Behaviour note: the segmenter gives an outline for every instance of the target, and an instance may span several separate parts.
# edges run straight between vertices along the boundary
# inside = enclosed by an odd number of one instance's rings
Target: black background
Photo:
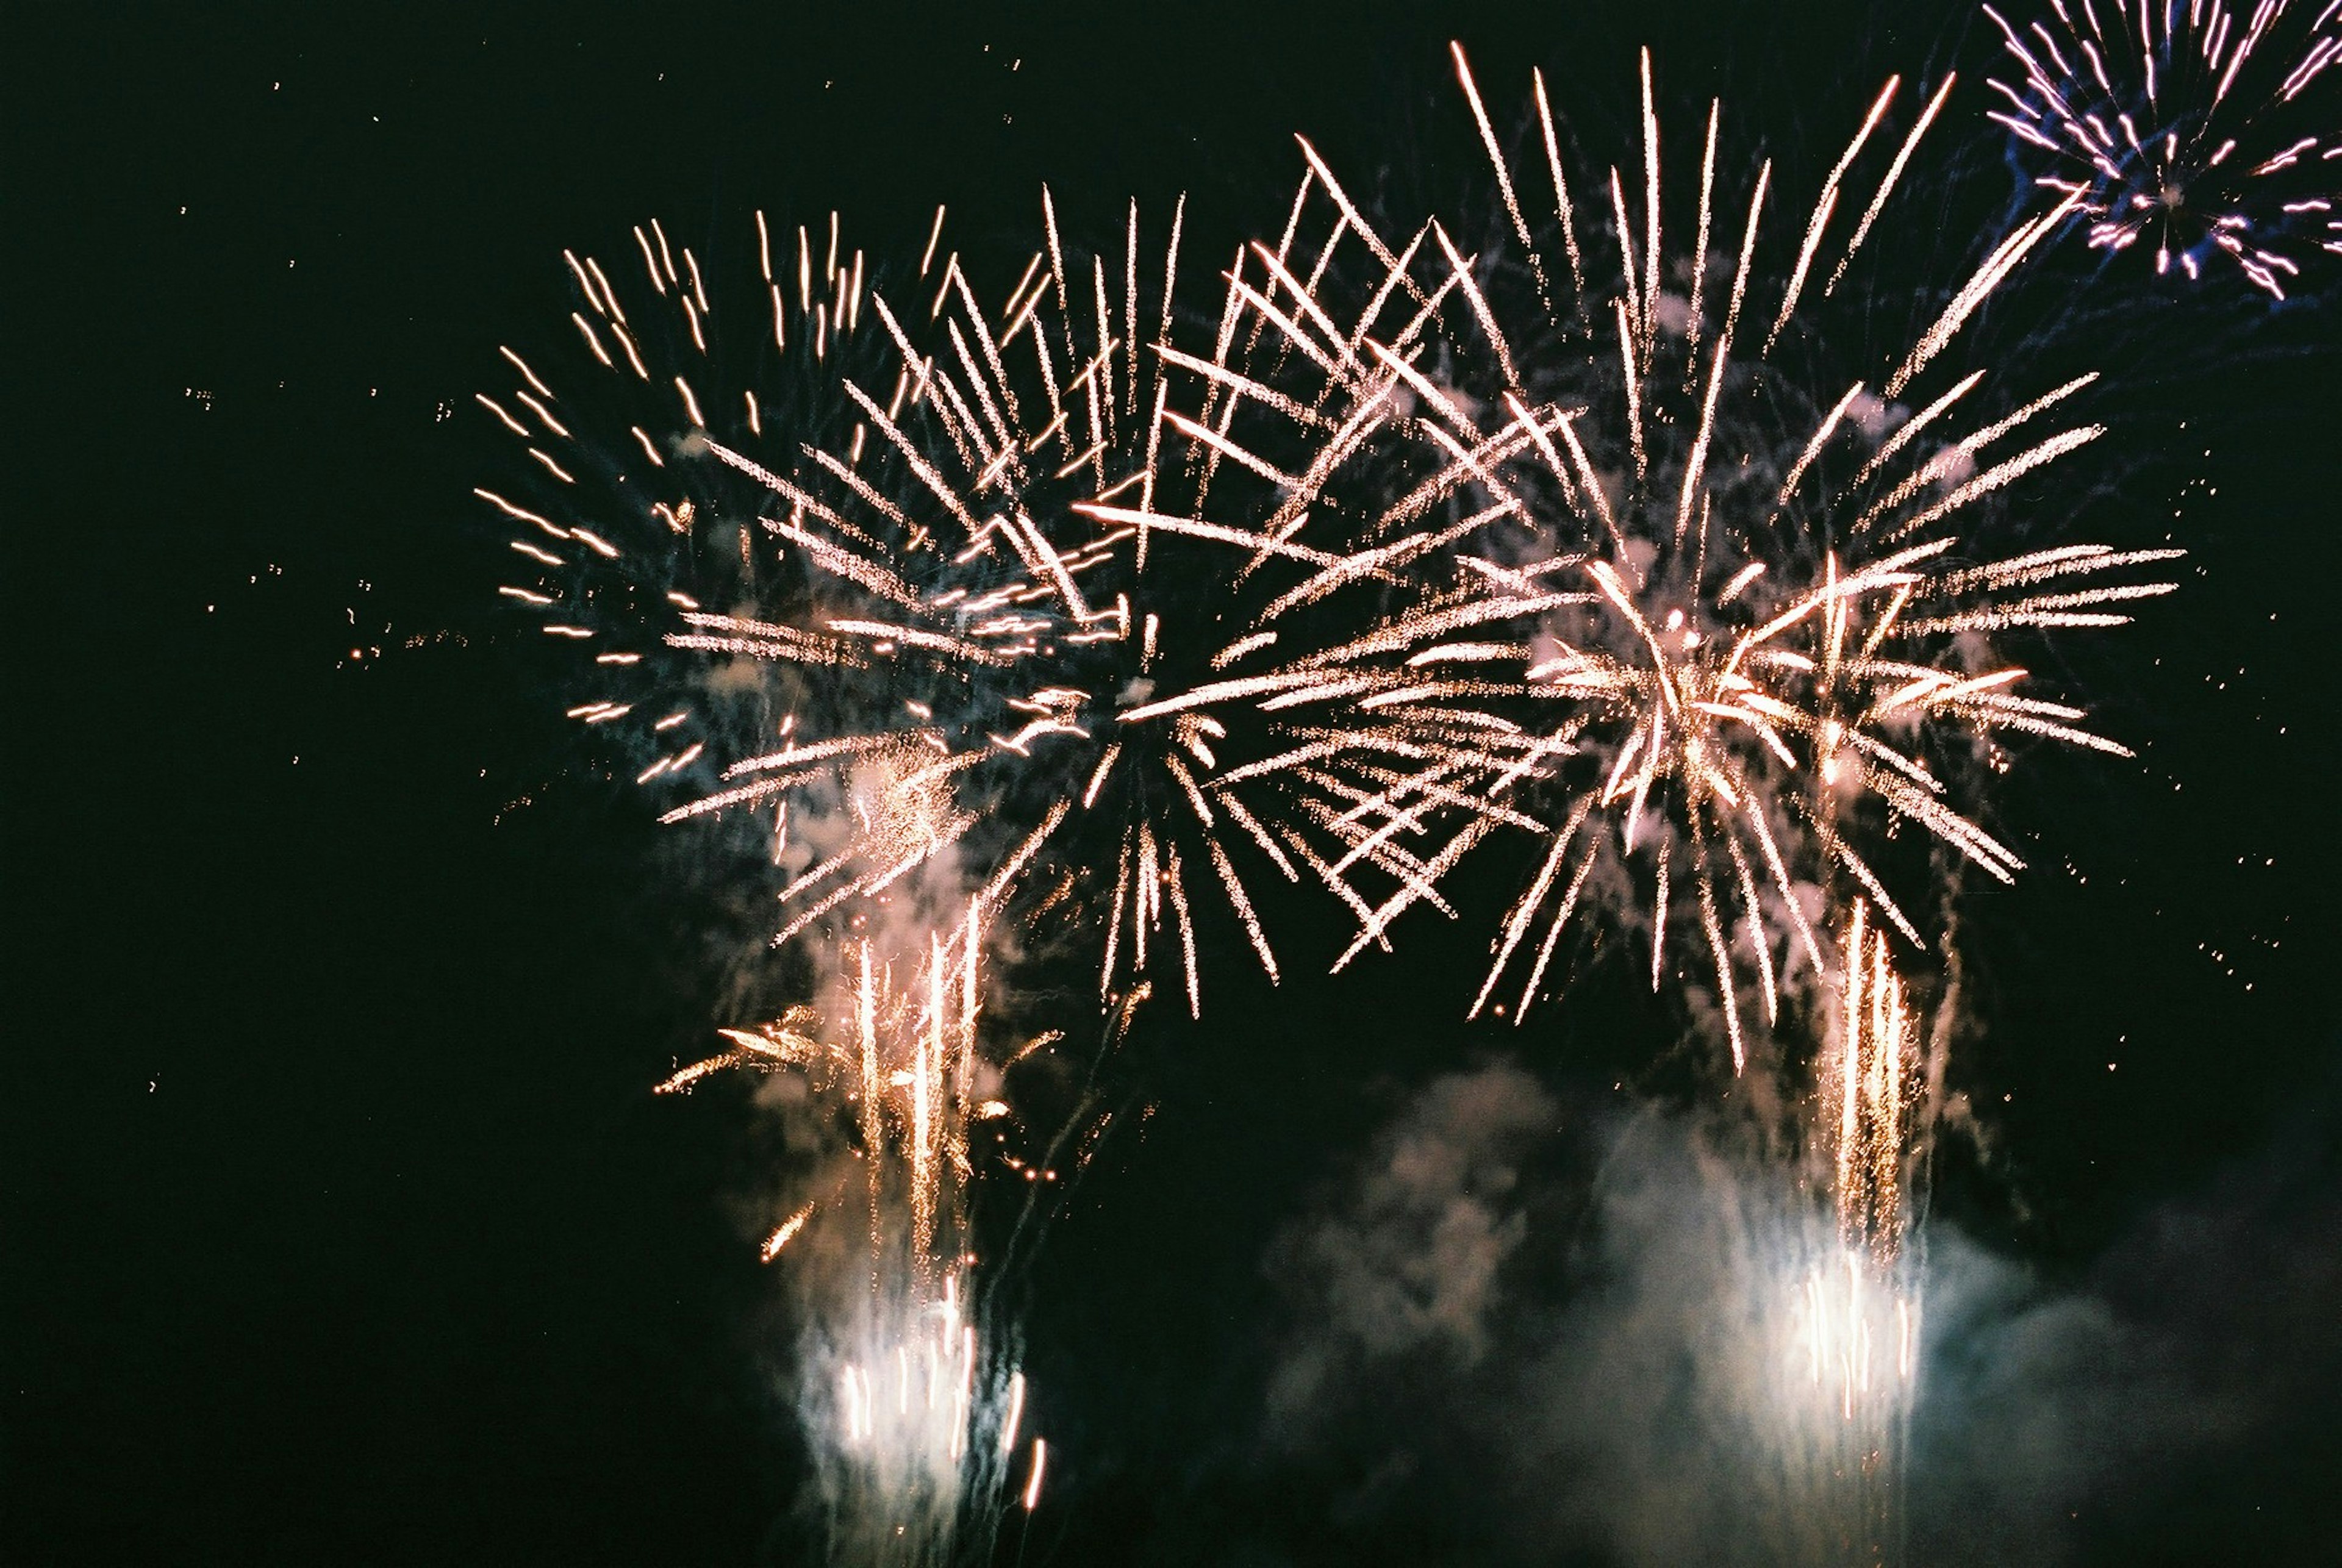
[[[5,21],[6,682],[5,1211],[0,1211],[0,1554],[21,1563],[752,1562],[776,1546],[799,1474],[790,1419],[758,1370],[771,1291],[727,1203],[758,1175],[737,1097],[647,1094],[716,1021],[712,920],[633,802],[585,776],[536,654],[491,602],[498,544],[470,497],[495,443],[472,399],[500,341],[563,310],[562,245],[614,246],[638,219],[740,244],[754,206],[916,246],[938,201],[962,239],[1017,254],[1041,185],[1105,221],[1185,189],[1212,241],[1280,220],[1296,130],[1363,166],[1456,115],[1443,46],[1460,32],[1487,81],[1540,64],[1588,119],[1630,106],[1634,45],[1651,42],[1674,103],[1722,94],[1745,123],[1785,129],[1825,105],[1828,144],[1888,69],[1987,68],[1957,6],[1890,25],[1857,7],[1657,4],[1629,8],[1112,7],[105,5],[19,9]],[[2333,492],[2334,314],[2166,308],[2144,288],[2137,309],[2098,296],[2087,343],[2137,386],[2119,504],[2180,517],[2187,588],[2088,671],[2107,727],[2142,747],[2138,764],[2047,756],[2002,803],[2037,868],[1966,920],[1981,1030],[1960,1070],[1993,1128],[1993,1157],[1947,1179],[1946,1207],[2048,1276],[2080,1273],[2145,1215],[2284,1141],[2330,1202],[2336,1002],[2332,587],[2342,545]],[[1435,935],[1399,963],[1269,994],[1228,963],[1201,1028],[1152,1024],[1124,1066],[1124,1094],[1155,1115],[1085,1179],[1029,1280],[1036,1397],[1066,1461],[1025,1560],[1108,1563],[1215,1538],[1219,1508],[1306,1561],[1437,1560],[1437,1542],[1321,1538],[1310,1493],[1199,1483],[1204,1458],[1252,1420],[1275,1300],[1260,1262],[1271,1237],[1416,1084],[1499,1046],[1599,1089],[1668,1036],[1663,1016],[1615,984],[1542,1034],[1474,1035],[1442,984],[1471,944]],[[2258,1432],[2177,1484],[2075,1524],[2087,1561],[2314,1552],[2342,1447],[2325,1425]],[[2335,1377],[2335,1345],[2261,1346],[2243,1313],[2200,1323],[2273,1376]],[[2334,1272],[2311,1263],[2230,1283],[2330,1310]]]

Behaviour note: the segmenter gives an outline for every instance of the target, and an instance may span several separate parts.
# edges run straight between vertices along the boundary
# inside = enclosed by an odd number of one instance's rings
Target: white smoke
[[[1919,1381],[1899,1485],[1884,1493],[1864,1481],[1831,1403],[1804,1400],[1777,1306],[1831,1241],[1810,1203],[1720,1114],[1582,1108],[1502,1062],[1432,1082],[1395,1118],[1349,1178],[1294,1226],[1269,1260],[1291,1307],[1264,1399],[1256,1463],[1292,1480],[1311,1541],[1248,1542],[1249,1562],[1316,1561],[1330,1539],[1346,1562],[1402,1561],[1388,1543],[1435,1538],[1471,1563],[1800,1563],[1844,1561],[2054,1565],[2149,1539],[2117,1523],[2163,1505],[2181,1475],[2279,1473],[2342,1391],[2342,1343],[2325,1310],[2342,1277],[2342,1201],[2324,1141],[2299,1135],[2189,1199],[2151,1210],[2083,1275],[2061,1283],[1938,1221],[1919,1232]],[[2219,1546],[2289,1526],[2209,1496],[2186,1560],[2224,1560]],[[1865,1525],[1883,1530],[1877,1559],[1862,1553]],[[1427,1259],[1445,1245],[1455,1273],[1442,1279]]]

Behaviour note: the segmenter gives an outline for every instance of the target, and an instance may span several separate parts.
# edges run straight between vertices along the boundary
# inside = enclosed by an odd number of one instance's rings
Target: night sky
[[[789,1332],[746,1212],[772,1179],[743,1093],[654,1099],[649,1087],[706,1046],[754,927],[564,723],[554,663],[495,597],[504,539],[470,494],[502,449],[477,405],[499,343],[561,322],[564,245],[615,250],[651,215],[710,249],[745,244],[755,207],[913,250],[945,202],[961,245],[1021,265],[1044,180],[1066,211],[1189,199],[1203,255],[1282,221],[1303,130],[1345,165],[1435,188],[1459,145],[1448,37],[1510,94],[1534,64],[1589,125],[1631,113],[1635,45],[1655,46],[1664,105],[1689,113],[1713,95],[1785,157],[1827,158],[1887,74],[1963,77],[1935,149],[1992,211],[2010,184],[1981,119],[1995,49],[1960,5],[1624,6],[21,6],[5,25],[6,503],[5,1080],[0,1080],[0,1560],[44,1563],[735,1563],[801,1561],[802,1445],[775,1364]],[[2185,586],[2067,671],[2139,760],[2030,753],[1995,809],[2033,864],[2015,889],[1961,902],[1967,1025],[1953,1070],[1981,1131],[1946,1148],[1930,1227],[1958,1327],[1919,1436],[1908,1560],[2179,1563],[2322,1559],[2342,1450],[2342,1169],[2337,1169],[2337,666],[2332,655],[2342,265],[2279,312],[2225,277],[2191,295],[2069,256],[2034,307],[2046,362],[2104,365],[2120,420],[2093,514],[2176,520]],[[1223,933],[1200,1025],[1158,1009],[1104,1070],[1124,1130],[1058,1204],[1019,1290],[1036,1413],[1064,1468],[998,1560],[1045,1563],[1626,1563],[1652,1558],[1650,1517],[1708,1519],[1676,1562],[1748,1557],[1634,1423],[1650,1400],[1530,1353],[1587,1329],[1588,1183],[1607,1151],[1686,1136],[1677,1024],[1622,964],[1588,962],[1569,1005],[1518,1029],[1459,1022],[1486,928],[1428,923],[1382,963],[1320,979],[1346,931],[1288,934],[1294,977],[1272,991]],[[1308,1264],[1314,1237],[1411,1217],[1374,1198],[1400,1144],[1452,1135],[1470,1169],[1455,1198],[1519,1224],[1482,1320],[1494,1353],[1451,1365],[1439,1343],[1355,1360],[1338,1410],[1277,1398],[1337,1313]]]

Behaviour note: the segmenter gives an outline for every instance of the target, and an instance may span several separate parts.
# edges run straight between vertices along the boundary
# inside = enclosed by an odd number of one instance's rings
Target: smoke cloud
[[[1782,1312],[1801,1272],[1830,1245],[1814,1207],[1768,1166],[1741,1157],[1722,1118],[1559,1094],[1514,1064],[1496,1062],[1427,1084],[1274,1248],[1267,1265],[1288,1303],[1253,1440],[1256,1483],[1294,1489],[1308,1533],[1264,1535],[1230,1549],[1228,1562],[1789,1563],[1841,1561],[1859,1535],[1858,1491],[1833,1404],[1802,1396]],[[2342,1342],[2327,1310],[2342,1294],[2342,1200],[2329,1137],[2314,1123],[2189,1196],[2153,1208],[2085,1271],[2056,1280],[1939,1221],[1923,1229],[1920,1395],[1907,1433],[1907,1469],[1887,1510],[1890,1541],[1912,1564],[2238,1560],[2294,1551],[2286,1532],[2320,1511],[2300,1443],[2342,1393]]]

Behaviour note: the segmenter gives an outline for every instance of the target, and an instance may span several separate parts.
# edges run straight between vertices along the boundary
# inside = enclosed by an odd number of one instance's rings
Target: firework
[[[690,334],[666,339],[696,374],[598,354],[600,369],[663,398],[664,424],[627,425],[626,464],[562,425],[562,404],[515,355],[529,388],[493,407],[531,445],[530,504],[482,492],[525,531],[515,548],[545,569],[535,584],[505,591],[545,616],[546,632],[592,647],[597,674],[693,688],[698,703],[598,696],[570,710],[592,725],[648,718],[656,753],[638,781],[681,795],[661,820],[757,814],[783,874],[775,944],[835,925],[924,869],[951,861],[977,883],[986,905],[1095,933],[1100,994],[1111,999],[1157,968],[1176,974],[1191,1010],[1200,1007],[1197,906],[1224,904],[1272,978],[1279,969],[1248,885],[1260,874],[1324,884],[1365,914],[1358,876],[1432,891],[1417,861],[1357,826],[1356,805],[1385,786],[1392,757],[1423,755],[1422,720],[1356,722],[1391,681],[1355,671],[1389,594],[1405,594],[1404,555],[1298,542],[1296,518],[1247,526],[1206,503],[1222,469],[1276,473],[1213,424],[1166,410],[1172,378],[1219,394],[1245,378],[1229,365],[1241,275],[1212,345],[1180,345],[1178,214],[1158,254],[1130,210],[1119,255],[1072,256],[1045,199],[1044,241],[996,310],[986,308],[958,258],[930,243],[910,297],[890,295],[843,266],[788,368],[826,358],[833,382],[797,422],[775,418],[765,399],[701,397],[722,339],[705,288],[678,294]],[[768,283],[776,347],[786,355],[791,307],[813,297],[813,247],[800,231],[796,294]],[[572,269],[616,338],[623,307],[592,262]],[[585,486],[547,444],[597,449],[608,479]],[[746,714],[726,726],[707,721],[713,695]],[[666,287],[657,249],[645,246],[650,283]]]
[[[1922,1034],[1887,939],[1858,899],[1845,922],[1830,1026],[1815,1061],[1810,1122],[1803,1131],[1809,1173],[1827,1161],[1826,1191],[1835,1243],[1809,1234],[1801,1260],[1775,1288],[1789,1294],[1784,1361],[1794,1418],[1802,1399],[1807,1430],[1834,1425],[1819,1450],[1830,1457],[1831,1484],[1847,1503],[1846,1519],[1864,1561],[1876,1561],[1894,1536],[1909,1415],[1917,1398],[1924,1293],[1921,1266],[1911,1242],[1917,1217],[1909,1189],[1925,1166],[1927,1116]]]
[[[1843,932],[1834,1034],[1815,1062],[1814,1122],[1806,1134],[1809,1150],[1827,1154],[1838,1257],[1808,1272],[1801,1285],[1797,1351],[1816,1388],[1827,1388],[1848,1421],[1865,1402],[1904,1397],[1917,1375],[1917,1279],[1905,1254],[1914,1213],[1907,1192],[1921,1154],[1923,1081],[1919,1029],[1886,936],[1872,924],[1867,906],[1857,900]]]
[[[1848,1249],[1831,1261],[1807,1268],[1796,1289],[1789,1363],[1849,1423],[1882,1404],[1892,1406],[1907,1399],[1915,1378],[1920,1323],[1918,1303],[1903,1287],[1893,1268],[1880,1269],[1876,1260]]]
[[[1460,50],[1456,64],[1496,177],[1507,227],[1468,257],[1436,220],[1393,247],[1316,156],[1254,315],[1283,365],[1254,408],[1369,409],[1387,465],[1363,534],[1439,546],[1414,568],[1436,583],[1380,645],[1415,684],[1383,694],[1384,721],[1472,724],[1472,745],[1405,778],[1374,802],[1376,834],[1421,836],[1460,788],[1476,802],[1443,848],[1414,851],[1436,867],[1498,826],[1526,827],[1543,842],[1527,888],[1504,917],[1476,1014],[1513,977],[1516,1015],[1537,998],[1562,930],[1588,898],[1643,910],[1656,987],[1680,931],[1712,982],[1736,1069],[1745,1060],[1742,995],[1773,1019],[1789,968],[1826,971],[1814,924],[1843,880],[1919,944],[1877,850],[1906,824],[1999,881],[2022,864],[1953,794],[1978,753],[2005,766],[2001,740],[2030,736],[2122,754],[2075,705],[2041,694],[2009,644],[2029,633],[2124,624],[2128,603],[2174,587],[2143,574],[2178,554],[2071,544],[1983,555],[1970,534],[2013,484],[2104,434],[2059,418],[2087,376],[2017,403],[1983,392],[1983,370],[1946,384],[1935,365],[1979,306],[2052,230],[2061,214],[2035,220],[1985,255],[1907,345],[1865,375],[1815,388],[1807,313],[1829,296],[1880,223],[1892,224],[1897,184],[1951,85],[1933,95],[1897,142],[1880,134],[1899,88],[1889,82],[1797,224],[1776,241],[1764,222],[1774,171],[1764,164],[1737,199],[1718,173],[1720,106],[1708,112],[1692,244],[1680,258],[1663,248],[1660,136],[1646,55],[1639,215],[1613,167],[1602,211],[1577,206],[1539,78],[1527,167],[1503,153]],[[1359,325],[1344,332],[1326,300],[1348,288],[1346,258],[1374,282]],[[1331,504],[1321,467],[1288,488],[1287,513]],[[1359,947],[1424,894],[1410,883],[1366,921]],[[1316,209],[1332,215],[1314,256],[1296,262],[1294,232]]]
[[[829,1545],[835,1559],[908,1565],[954,1561],[954,1543],[994,1530],[1020,1483],[1026,1511],[1036,1506],[1045,1451],[1026,1413],[1026,1384],[1005,1333],[977,1293],[968,1193],[977,1167],[971,1132],[1012,1114],[1001,1094],[1005,1065],[979,1046],[981,926],[973,914],[955,930],[928,935],[924,954],[893,956],[858,942],[836,989],[842,1029],[805,1005],[756,1028],[725,1029],[726,1051],[681,1069],[658,1087],[662,1093],[686,1092],[715,1074],[741,1071],[785,1076],[805,1085],[816,1115],[848,1128],[849,1154],[831,1163],[828,1187],[775,1227],[761,1250],[766,1262],[800,1273],[807,1303],[810,1422],[820,1477],[832,1506]]]
[[[1053,920],[1098,934],[1099,991],[1126,1016],[1164,966],[1200,1005],[1196,904],[1216,887],[1271,976],[1278,971],[1239,863],[1334,887],[1363,912],[1358,867],[1420,875],[1408,857],[1368,842],[1346,814],[1375,779],[1310,708],[1352,714],[1375,687],[1342,673],[1357,657],[1320,635],[1327,601],[1354,581],[1386,591],[1386,569],[1204,515],[1204,498],[1230,448],[1216,431],[1164,414],[1169,375],[1228,380],[1229,339],[1189,354],[1175,334],[1178,217],[1160,252],[1142,248],[1134,208],[1120,256],[1072,264],[1045,201],[1045,244],[994,312],[935,229],[911,289],[887,290],[806,229],[777,251],[759,217],[755,335],[742,350],[725,287],[656,225],[637,237],[646,297],[627,298],[594,258],[571,259],[581,357],[505,356],[522,385],[482,403],[525,446],[515,480],[482,496],[517,526],[534,579],[505,590],[587,656],[596,687],[570,715],[605,734],[633,731],[650,754],[636,783],[661,794],[664,822],[752,820],[776,871],[775,944],[796,944],[831,994],[758,1028],[726,1031],[726,1051],[681,1069],[661,1088],[679,1093],[722,1071],[755,1070],[801,1084],[850,1123],[854,1173],[778,1218],[761,1254],[802,1281],[820,1366],[811,1415],[842,1555],[932,1562],[999,1503],[1016,1466],[1026,1509],[1038,1503],[1046,1449],[1019,1443],[1025,1386],[974,1291],[967,1218],[974,1124],[1008,1116],[996,1064],[976,1049],[978,954],[999,917],[1035,932]]]
[[[1898,1561],[1908,1418],[1916,1403],[1922,1323],[1916,1273],[1849,1250],[1831,1248],[1808,1231],[1792,1246],[1786,1266],[1764,1283],[1777,1303],[1762,1317],[1777,1361],[1767,1438],[1774,1447],[1797,1449],[1805,1464],[1798,1509],[1816,1513],[1832,1537],[1811,1560],[1873,1563]]]
[[[1869,924],[1867,907],[1857,902],[1843,942],[1842,1008],[1837,1049],[1823,1065],[1835,1150],[1833,1188],[1842,1242],[1849,1248],[1890,1265],[1900,1253],[1907,1212],[1902,1191],[1918,1094],[1916,1027],[1886,937]]]
[[[2159,275],[2177,268],[2193,280],[2223,255],[2256,286],[2281,300],[2312,249],[2342,254],[2342,137],[2335,135],[2331,84],[2318,81],[2342,55],[2342,6],[2332,0],[2052,0],[2053,17],[2017,23],[1986,5],[2017,70],[2013,80],[1990,83],[2004,104],[1988,116],[2011,131],[2040,186],[2072,205],[2091,246],[2117,253],[2147,242]]]
[[[755,215],[755,275],[703,259],[655,222],[637,228],[607,270],[594,254],[563,253],[575,305],[562,328],[527,350],[501,349],[507,382],[476,400],[521,450],[504,474],[475,492],[512,532],[502,595],[535,617],[542,634],[579,659],[568,716],[604,736],[625,736],[626,766],[646,788],[675,788],[707,773],[714,754],[774,731],[799,695],[731,676],[727,666],[765,640],[794,639],[814,651],[827,644],[794,628],[759,627],[729,612],[756,598],[774,563],[756,554],[757,486],[706,455],[711,420],[747,451],[795,452],[806,440],[859,444],[866,435],[831,394],[840,370],[856,360],[869,306],[864,255],[844,245],[836,214],[823,225],[784,229]]]

